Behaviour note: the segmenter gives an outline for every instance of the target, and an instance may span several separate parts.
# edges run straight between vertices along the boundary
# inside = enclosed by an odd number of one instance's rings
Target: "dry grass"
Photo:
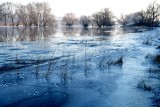
[[[36,74],[35,72],[36,76],[38,76],[39,72],[39,67],[41,56],[37,56],[36,63]]]
[[[151,43],[150,39],[151,40],[152,39],[148,37],[147,36],[143,42],[143,44],[148,45],[152,44]]]
[[[45,75],[45,79],[46,77],[48,80],[50,73],[51,75],[51,69],[52,65],[54,62],[54,55],[55,51],[53,51],[53,53],[51,57],[48,62],[48,69]]]
[[[152,91],[152,89],[150,85],[146,84],[144,80],[140,81],[137,85],[137,88],[142,89],[145,91]]]
[[[154,59],[155,62],[160,63],[160,55],[156,55]]]
[[[112,61],[107,62],[108,65],[118,65],[116,64],[121,65],[123,64],[123,56],[120,57]]]
[[[155,49],[160,49],[160,46],[159,46]]]

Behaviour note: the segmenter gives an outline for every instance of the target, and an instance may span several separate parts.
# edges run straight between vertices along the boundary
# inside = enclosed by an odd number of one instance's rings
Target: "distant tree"
[[[40,25],[43,26],[47,26],[45,25],[50,26],[55,26],[57,23],[54,15],[52,14],[51,13],[51,9],[48,3],[44,2],[42,3],[41,4],[41,11],[40,9],[41,16]]]
[[[67,13],[63,18],[62,20],[63,24],[65,24],[67,26],[72,26],[76,24],[78,19],[76,18],[75,14],[71,13]]]
[[[138,26],[146,26],[146,22],[147,24],[146,20],[147,22],[146,12],[142,10],[142,11],[131,14],[133,15],[132,19],[133,25]]]
[[[18,4],[14,4],[11,2],[5,2],[7,3],[2,3],[0,6],[0,19],[4,19],[0,22],[3,22],[7,27],[7,24],[14,26],[14,25],[19,26],[17,25],[21,24],[25,26],[33,26],[31,25],[38,26],[55,26],[56,24],[55,16],[52,14],[51,13],[51,9],[48,3],[44,2],[38,3],[35,2],[29,3],[26,5]]]
[[[0,5],[0,22],[3,17],[2,9],[2,5]]]
[[[54,15],[52,13],[50,20],[49,22],[48,20],[48,25],[50,26],[57,27],[58,26],[57,21]]]
[[[18,21],[21,21],[19,20],[18,19],[17,9],[18,9],[16,4],[15,4],[11,2],[5,2],[7,3],[2,3],[0,7],[1,7],[1,16],[3,19],[3,23],[4,21],[5,26],[10,25],[14,26]]]
[[[106,27],[109,26],[113,26],[115,24],[114,17],[113,13],[107,8],[106,8],[104,9],[103,9],[99,12],[93,14],[92,17],[93,23],[97,25],[98,27],[102,27],[102,26]]]
[[[35,7],[35,4],[37,3],[33,2],[32,3],[28,3],[26,7],[28,12],[29,22],[28,21],[29,25],[30,26],[35,25],[36,27],[37,23],[37,15]]]
[[[17,17],[16,12],[17,7],[14,3],[10,3],[11,9],[9,15],[9,16],[11,20],[12,26],[14,26],[15,25],[17,21]]]
[[[158,3],[154,2],[152,3],[150,3],[146,10],[142,10],[138,12],[132,13],[128,15],[127,16],[129,20],[128,22],[132,25],[135,26],[144,26],[155,27],[159,25],[160,21],[160,5]],[[125,22],[125,19],[125,18],[122,18],[120,19],[122,20],[120,21]],[[124,19],[123,21],[122,19],[123,19]]]
[[[57,26],[57,22],[54,15],[51,14],[47,16],[43,22],[43,26],[51,26],[56,27]]]
[[[149,6],[148,6],[146,11],[147,15],[147,22],[148,26],[155,27],[153,26],[158,26],[159,22],[160,12],[160,6],[158,3],[157,4],[155,0],[153,3],[149,4]]]
[[[28,14],[27,7],[25,5],[19,4],[19,9],[18,7],[17,13],[21,21],[21,22],[24,26],[28,26],[29,19]]]
[[[114,16],[112,12],[107,8],[103,9],[100,11],[100,13],[101,17],[103,26],[112,26],[116,23],[114,21]]]
[[[38,3],[33,2],[28,4],[27,3],[27,8],[29,20],[29,25],[32,26],[30,25],[41,26],[45,26],[51,24],[47,22],[50,22],[51,20],[55,22],[56,21],[52,19],[55,19],[54,15],[51,15],[51,9],[48,3],[44,2]],[[53,23],[54,22],[50,23],[53,24]]]
[[[79,22],[84,28],[87,28],[91,23],[91,18],[88,16],[81,16]]]
[[[102,18],[99,12],[95,13],[92,15],[92,21],[93,25],[95,25],[99,27],[99,28],[102,27],[103,23],[102,22]]]
[[[130,21],[128,15],[123,15],[123,14],[119,17],[121,18],[117,21],[123,26],[125,26],[130,23]]]
[[[20,10],[21,6],[21,4],[17,4],[16,7],[16,12],[15,10],[16,18],[16,24],[15,22],[16,26],[20,25],[21,21],[21,14],[19,10]]]
[[[9,17],[11,10],[11,3],[9,2],[5,2],[7,3],[2,3],[1,6],[1,11],[3,16],[2,17],[4,21],[6,27],[7,25],[7,23],[9,19]]]

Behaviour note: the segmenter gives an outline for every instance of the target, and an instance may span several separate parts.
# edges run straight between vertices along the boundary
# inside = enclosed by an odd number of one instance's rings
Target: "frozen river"
[[[157,54],[159,56],[160,36],[160,28],[154,28],[105,28],[101,29],[95,28],[82,29],[78,28],[43,28],[25,27],[27,28],[19,27],[1,27],[0,30],[0,100],[0,106],[15,106],[22,107],[35,106],[70,107],[145,107],[160,106],[160,76],[159,78],[160,71],[159,62],[154,60]]]

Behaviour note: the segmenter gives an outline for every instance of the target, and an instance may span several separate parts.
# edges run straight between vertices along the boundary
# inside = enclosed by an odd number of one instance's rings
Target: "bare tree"
[[[114,17],[113,13],[107,8],[103,9],[99,12],[96,13],[92,15],[93,23],[97,25],[98,27],[107,26],[105,27],[109,26],[113,26],[115,24]]]
[[[32,2],[32,3],[27,4],[27,8],[29,20],[29,25],[32,26],[30,25],[41,26],[52,26],[56,24],[55,16],[52,14],[51,13],[51,9],[48,3],[45,2],[39,3]]]
[[[48,26],[58,27],[57,26],[57,22],[55,17],[52,13],[50,20],[48,22]]]
[[[36,2],[29,3],[26,5],[19,4],[17,5],[10,2],[7,2],[0,5],[0,20],[1,18],[3,19],[2,22],[4,22],[5,26],[6,26],[11,23],[13,27],[14,25],[18,26],[20,24],[21,24],[25,26],[33,26],[31,25],[38,26],[55,26],[56,24],[55,16],[51,13],[51,9],[48,3],[44,2],[38,3],[34,3]]]
[[[151,27],[155,26],[158,26],[159,22],[160,10],[160,6],[158,3],[157,4],[155,0],[153,3],[149,4],[149,7],[148,5],[146,12],[147,14],[147,18],[148,26],[153,26]]]
[[[52,14],[51,13],[51,9],[48,3],[44,2],[42,3],[41,4],[41,11],[40,12],[41,16],[40,25],[43,26],[55,26],[56,24],[55,16]]]
[[[119,17],[121,18],[117,21],[123,26],[127,26],[125,25],[129,24],[130,21],[128,15],[123,15],[123,14]]]
[[[2,9],[2,5],[0,5],[0,22],[3,16]]]
[[[15,4],[11,3],[10,4],[11,8],[9,16],[11,20],[12,26],[14,26],[15,25],[17,21],[17,17],[16,12],[17,6]]]
[[[114,24],[114,16],[112,12],[107,8],[103,9],[100,11],[100,13],[101,17],[103,26],[113,26]]]
[[[5,2],[7,3],[2,3],[1,7],[2,11],[1,9],[3,17],[3,18],[5,25],[6,26],[7,26],[7,22],[9,19],[9,15],[11,11],[11,3],[9,2]]]
[[[37,20],[36,26],[40,26],[43,19],[42,20],[43,14],[43,10],[44,12],[43,7],[43,3],[37,3],[35,4],[36,16],[36,22]]]
[[[27,26],[29,21],[28,13],[27,8],[25,5],[20,4],[18,5],[17,14],[20,19],[21,23],[25,26]]]
[[[146,22],[147,24],[146,20],[147,22],[146,12],[142,10],[142,11],[131,14],[133,15],[132,19],[133,25],[138,26],[146,26]]]
[[[16,7],[15,15],[16,14],[15,16],[16,20],[16,24],[15,22],[16,26],[19,26],[21,22],[21,14],[19,10],[20,10],[21,6],[21,4],[17,4]]]
[[[76,14],[71,13],[67,13],[63,18],[62,20],[63,24],[65,24],[67,26],[72,26],[76,24],[77,23],[77,19],[75,15]]]
[[[54,15],[51,14],[49,15],[44,19],[46,20],[43,20],[43,26],[51,26],[56,27],[57,26],[57,22]]]
[[[146,10],[143,10],[138,12],[132,13],[128,15],[127,16],[129,20],[128,22],[133,24],[130,25],[137,26],[144,26],[155,27],[159,25],[160,19],[160,5],[158,3],[154,2],[150,4],[149,5]],[[124,21],[125,23],[125,20]]]
[[[95,25],[99,27],[99,28],[102,27],[103,23],[102,22],[102,18],[99,12],[96,12],[98,13],[94,13],[92,16],[92,21],[94,26]]]
[[[37,16],[35,6],[36,3],[32,2],[33,3],[28,3],[26,7],[28,12],[29,22],[28,22],[30,27],[31,25],[32,27],[32,25],[37,23],[36,19],[37,21]]]
[[[82,26],[86,28],[91,24],[91,18],[88,16],[81,16],[79,21]]]

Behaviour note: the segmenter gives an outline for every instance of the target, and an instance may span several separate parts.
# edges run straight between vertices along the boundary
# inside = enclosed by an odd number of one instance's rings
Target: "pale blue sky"
[[[14,3],[18,3],[27,4],[29,2],[38,2],[45,1],[49,3],[53,11],[53,12],[57,17],[62,16],[66,13],[68,12],[72,12],[76,14],[77,16],[84,15],[90,15],[94,12],[101,10],[103,8],[110,8],[110,9],[116,16],[120,16],[121,13],[127,14],[129,13],[138,11],[147,7],[148,4],[154,1],[155,0],[0,0],[0,3],[8,1],[10,1]],[[156,0],[157,1],[160,5],[160,0]]]

